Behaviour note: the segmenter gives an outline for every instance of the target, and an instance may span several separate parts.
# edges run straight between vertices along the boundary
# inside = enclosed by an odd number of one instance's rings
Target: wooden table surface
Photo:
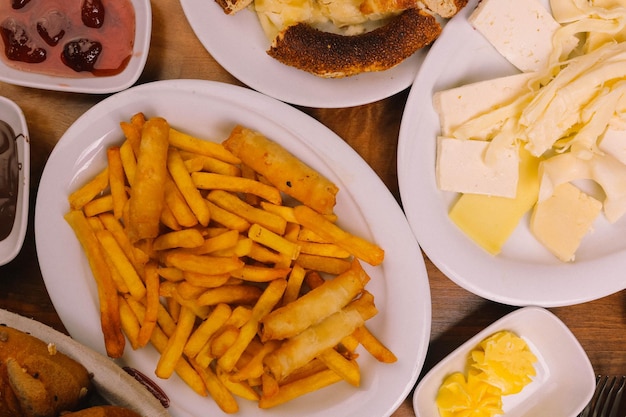
[[[63,133],[81,114],[105,97],[101,96],[45,91],[0,83],[0,95],[15,101],[22,109],[29,125],[31,153],[31,186],[30,223],[23,248],[16,259],[0,268],[0,307],[33,318],[61,331],[65,329],[47,293],[37,260],[33,228],[34,203],[40,178],[48,156]],[[388,187],[400,203],[396,166],[397,141],[401,118],[408,90],[384,100],[359,107],[336,109],[300,108],[338,134],[362,156]],[[201,45],[188,24],[178,1],[168,0],[153,0],[153,31],[151,48],[146,67],[139,81],[143,83],[157,80],[190,78],[214,80],[239,85],[243,85],[223,69]],[[479,331],[516,308],[485,300],[461,288],[448,279],[425,257],[432,295],[432,328],[429,348],[422,375],[449,353]],[[610,375],[625,374],[626,368],[626,293],[622,291],[595,301],[577,305],[550,309],[571,329],[588,355],[596,373]],[[398,417],[414,416],[410,395],[392,416]],[[589,280],[601,280],[602,276],[590,276]]]

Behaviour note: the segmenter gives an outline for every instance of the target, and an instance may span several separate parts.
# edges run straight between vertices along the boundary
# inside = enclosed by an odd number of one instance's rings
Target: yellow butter
[[[563,183],[556,187],[552,196],[547,199],[537,203],[531,218],[531,231],[542,244],[563,262],[573,261],[577,250],[584,236],[589,232],[594,221],[602,210],[602,203],[581,191],[570,183]]]
[[[532,156],[529,152],[520,147],[519,178],[516,198],[509,198],[470,194],[463,194],[454,205],[449,213],[449,217],[463,232],[489,253],[495,255],[499,253],[502,247],[517,226],[522,217],[530,210],[537,200],[539,189],[538,167],[540,159]]]

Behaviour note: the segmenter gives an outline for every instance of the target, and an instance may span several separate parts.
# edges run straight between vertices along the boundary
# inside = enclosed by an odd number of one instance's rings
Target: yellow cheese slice
[[[452,208],[449,214],[450,219],[468,236],[489,253],[494,255],[498,254],[506,241],[513,232],[524,215],[530,210],[537,200],[539,189],[538,167],[540,159],[533,156],[521,146],[520,149],[519,175],[516,198],[510,198],[471,194],[463,194]]]
[[[563,183],[556,187],[552,196],[545,200],[538,202],[531,217],[531,231],[538,240],[551,252],[563,262],[573,261],[577,250],[583,238],[590,230],[594,221],[602,210],[602,203],[581,191],[570,183]]]

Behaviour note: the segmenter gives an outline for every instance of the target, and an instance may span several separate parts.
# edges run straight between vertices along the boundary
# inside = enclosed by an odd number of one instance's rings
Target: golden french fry
[[[287,287],[284,294],[282,302],[283,306],[295,301],[299,296],[306,272],[301,266],[296,263],[293,267],[289,275]]]
[[[237,244],[239,240],[239,232],[236,230],[229,230],[216,236],[204,240],[200,246],[198,246],[189,252],[197,255],[210,254],[210,253],[230,248],[234,248]]]
[[[140,347],[147,345],[151,337],[157,321],[159,305],[160,304],[159,291],[160,279],[158,274],[157,265],[153,262],[149,262],[145,268],[145,278],[146,291],[145,304],[146,308],[144,318],[141,324],[137,342]]]
[[[374,266],[381,264],[384,258],[384,252],[382,248],[364,239],[347,232],[328,220],[323,216],[306,206],[301,205],[294,208],[294,213],[299,223],[305,227],[309,228],[318,235],[330,242],[334,243],[343,248],[357,257]]]
[[[188,204],[180,190],[177,186],[169,174],[165,184],[164,197],[165,205],[169,207],[176,220],[181,226],[188,227],[192,227],[198,224],[198,220]]]
[[[191,228],[187,229],[161,234],[153,240],[153,250],[163,250],[177,248],[195,248],[201,246],[205,241],[200,231],[196,229]]]
[[[282,198],[279,190],[276,188],[257,181],[245,178],[206,172],[195,172],[191,174],[192,181],[198,189],[209,190],[218,189],[231,192],[244,193],[252,194],[262,198],[273,204],[278,205],[282,204]]]
[[[84,251],[91,268],[97,286],[101,323],[107,355],[114,358],[118,358],[122,356],[125,344],[125,339],[121,327],[121,320],[119,312],[119,302],[116,290],[107,265],[103,251],[94,232],[89,225],[85,216],[80,210],[71,210],[64,217],[73,230]]]
[[[183,306],[174,333],[169,339],[160,357],[156,367],[155,373],[158,377],[166,379],[172,375],[178,361],[182,355],[184,347],[193,329],[196,317],[195,313],[187,307]]]
[[[70,194],[68,198],[71,210],[75,210],[82,209],[84,206],[107,188],[109,183],[109,178],[108,167],[106,167],[90,181],[77,190]]]
[[[280,145],[268,139],[260,133],[237,125],[232,131],[228,139],[223,142],[224,147],[230,151],[281,191],[291,196],[321,213],[332,213],[335,203],[338,190],[337,186],[313,169],[294,156]]]
[[[197,364],[194,360],[190,360],[191,364],[202,379],[210,395],[215,401],[222,411],[230,414],[238,412],[239,408],[237,403],[232,394],[217,376],[210,367],[203,367]]]
[[[142,271],[144,266],[149,259],[148,255],[138,247],[132,245],[126,233],[123,225],[110,213],[104,213],[98,216],[105,228],[110,231],[115,239],[137,271]]]
[[[200,224],[204,226],[208,225],[210,218],[210,211],[204,199],[195,185],[183,162],[182,158],[176,149],[170,148],[168,152],[167,166],[171,176],[176,184],[178,188]]]
[[[252,388],[248,382],[244,381],[233,381],[230,374],[217,367],[217,376],[228,389],[231,392],[235,395],[248,400],[253,401],[258,401],[260,397],[258,393]]]
[[[263,245],[287,256],[291,260],[297,259],[300,252],[300,246],[296,243],[290,242],[290,241],[258,224],[251,224],[248,234],[248,237],[254,241],[263,244]]]
[[[164,260],[165,264],[172,266],[184,271],[189,271],[209,275],[218,275],[224,273],[229,273],[243,267],[244,262],[236,257],[218,257],[207,255],[196,255],[180,251],[170,251],[164,255]]]
[[[338,275],[343,273],[350,269],[351,262],[349,260],[332,257],[328,257],[301,253],[296,260],[297,264],[302,266],[304,269],[316,271],[333,275]]]
[[[224,175],[228,175],[238,177],[241,175],[241,169],[236,165],[222,161],[218,159],[204,155],[201,155],[181,150],[181,155],[184,158],[187,166],[187,160],[192,160],[195,168],[199,163],[201,166],[200,170]],[[197,172],[195,170],[189,172]]]
[[[221,303],[232,304],[251,304],[256,302],[261,295],[262,291],[258,287],[250,285],[224,285],[224,286],[213,288],[207,290],[199,296],[197,301],[199,305],[216,305]]]
[[[217,205],[212,202],[207,200],[207,204],[209,208],[211,215],[211,219],[215,222],[220,224],[230,229],[240,231],[238,232],[243,232],[249,229],[250,224],[247,220],[236,214]]]
[[[155,238],[159,233],[159,226],[163,203],[164,187],[167,176],[167,158],[169,125],[165,119],[159,117],[147,120],[143,127],[139,153],[137,157],[137,166],[130,193],[129,204],[129,221],[127,227],[130,240],[134,242],[148,238]]]
[[[282,279],[277,279],[270,282],[257,301],[253,308],[250,320],[243,325],[235,343],[218,360],[218,365],[224,370],[229,371],[233,369],[237,361],[252,339],[257,334],[259,321],[273,309],[275,305],[279,302],[283,294],[287,284],[286,280]]]
[[[130,342],[131,346],[134,350],[139,349],[141,346],[139,342],[139,336],[141,325],[140,323],[125,297],[119,296],[118,299],[121,324],[124,333]]]
[[[198,154],[207,156],[232,164],[239,164],[241,161],[235,156],[221,145],[220,144],[200,139],[172,128],[169,134],[169,140],[171,145],[181,150],[192,152]]]
[[[393,363],[397,361],[397,358],[393,352],[389,349],[365,326],[361,326],[354,331],[353,335],[358,342],[375,358],[379,361],[385,363]]]
[[[136,157],[131,145],[127,140],[120,147],[120,157],[122,164],[126,180],[130,186],[132,186],[137,164]]]
[[[280,235],[284,233],[286,226],[286,222],[282,217],[252,206],[248,204],[235,195],[225,191],[219,190],[213,190],[208,193],[207,199],[219,207],[237,215],[252,224],[256,223]]]
[[[209,315],[193,332],[189,338],[184,348],[185,355],[189,358],[195,357],[202,348],[208,341],[221,327],[231,315],[232,309],[226,304],[222,303],[215,306],[214,310]]]
[[[337,245],[330,243],[322,243],[302,241],[297,241],[297,243],[300,247],[300,253],[303,254],[314,255],[318,256],[345,259],[349,258],[352,254],[350,252],[342,248]]]
[[[227,273],[218,275],[210,275],[202,274],[190,271],[183,271],[183,277],[185,281],[195,286],[205,288],[213,288],[221,286],[226,284],[230,279],[230,274]]]
[[[171,282],[178,282],[184,280],[184,275],[183,271],[177,268],[171,267],[159,267],[158,272],[161,277]]]
[[[360,387],[360,370],[356,360],[349,360],[335,350],[335,349],[330,348],[325,350],[317,356],[328,368],[334,371],[350,384],[356,387]]]
[[[107,230],[101,230],[96,232],[96,236],[103,248],[105,253],[118,270],[125,282],[131,295],[137,299],[140,299],[144,297],[146,292],[145,286],[132,264],[113,236],[112,233]]]
[[[249,265],[245,265],[240,269],[231,272],[231,276],[247,281],[254,282],[268,282],[279,278],[286,279],[291,270],[290,268],[279,268],[265,267]]]
[[[92,217],[102,213],[108,212],[113,210],[113,200],[112,195],[108,194],[101,197],[96,198],[87,203],[83,207],[83,211],[87,217]]]
[[[307,377],[302,378],[288,384],[282,385],[277,393],[269,397],[262,396],[259,402],[259,408],[265,409],[277,406],[284,403],[306,394],[320,389],[342,380],[342,378],[332,370],[328,369],[316,373]]]
[[[124,208],[128,200],[128,195],[126,191],[125,180],[125,175],[121,155],[120,147],[115,146],[107,149],[107,158],[109,170],[109,185],[113,203],[113,211],[115,218],[120,219],[122,216]]]

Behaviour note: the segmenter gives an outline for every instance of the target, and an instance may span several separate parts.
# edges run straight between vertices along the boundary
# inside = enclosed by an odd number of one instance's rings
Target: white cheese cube
[[[533,234],[546,248],[562,261],[569,262],[575,260],[575,253],[585,235],[591,230],[593,223],[600,213],[602,208],[602,203],[581,191],[570,183],[564,183],[555,188],[555,192],[550,198],[537,203],[531,217],[530,229]]]
[[[469,120],[475,117],[493,110],[501,105],[508,104],[528,90],[527,84],[533,77],[534,73],[521,73],[513,75],[481,81],[437,92],[433,96],[433,106],[439,117],[442,136],[449,136],[453,130]]]
[[[519,160],[517,148],[509,147],[503,149],[493,163],[486,164],[484,156],[490,142],[474,140],[463,140],[438,136],[436,170],[436,174],[438,185],[441,190],[457,192],[514,198],[516,194],[519,171]]]
[[[539,0],[482,0],[470,16],[468,20],[495,48],[506,59],[523,72],[543,70],[547,64],[552,50],[552,39],[556,31],[561,27]],[[567,54],[576,47],[578,40],[572,35],[563,46],[563,51]]]

